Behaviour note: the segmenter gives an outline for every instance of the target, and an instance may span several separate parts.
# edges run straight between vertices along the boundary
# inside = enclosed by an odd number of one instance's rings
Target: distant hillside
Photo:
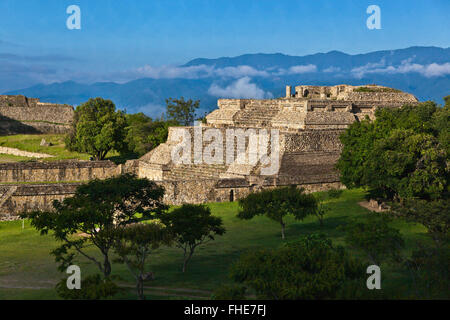
[[[184,97],[202,100],[200,114],[215,109],[217,97],[252,97],[256,98],[284,96],[284,85],[296,85],[300,84],[323,85],[349,84],[354,85],[374,83],[399,89],[413,94],[420,100],[434,100],[440,103],[443,96],[450,94],[450,48],[424,47],[411,47],[404,49],[380,51],[354,55],[334,51],[303,56],[290,56],[279,53],[273,54],[247,54],[236,57],[226,57],[215,59],[195,59],[179,67],[171,75],[140,79],[121,84],[110,82],[87,84],[76,83],[71,81],[46,85],[41,84],[28,88],[8,92],[5,94],[19,94],[39,98],[45,102],[65,103],[75,105],[97,96],[112,99],[117,106],[130,112],[144,112],[151,116],[157,117],[164,111],[165,99],[171,97]]]
[[[279,53],[273,54],[247,54],[236,57],[224,57],[216,59],[195,59],[185,64],[185,66],[204,65],[214,65],[217,67],[226,67],[242,65],[246,65],[254,67],[258,69],[266,69],[272,67],[277,67],[286,68],[297,65],[305,65],[312,64],[317,66],[319,70],[327,68],[331,66],[339,67],[343,70],[349,71],[353,68],[365,65],[371,63],[379,63],[383,58],[387,65],[399,65],[404,61],[413,58],[415,63],[419,64],[442,63],[450,62],[450,48],[428,47],[411,47],[404,49],[377,51],[364,54],[351,55],[338,51],[331,51],[327,53],[320,53],[303,56],[290,56]]]

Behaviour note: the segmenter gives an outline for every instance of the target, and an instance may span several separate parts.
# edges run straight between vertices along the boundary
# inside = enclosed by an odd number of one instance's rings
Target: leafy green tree
[[[289,300],[302,299],[335,299],[341,287],[348,281],[358,279],[365,275],[365,269],[360,263],[347,254],[343,247],[334,247],[331,241],[324,236],[315,234],[306,236],[295,242],[284,244],[281,248],[274,250],[263,249],[245,254],[232,266],[230,275],[234,281],[241,283],[251,288],[263,299]]]
[[[450,128],[449,124],[450,120],[450,96],[444,97],[445,103],[444,107],[437,110],[433,115],[433,128],[435,128],[436,135],[438,139],[440,144],[446,152],[448,158],[450,154]]]
[[[116,111],[114,103],[110,100],[105,100],[101,98],[91,98],[86,102],[78,106],[75,111],[72,131],[65,139],[66,146],[69,150],[91,154],[97,160],[103,160],[109,151],[114,150],[120,152],[124,152],[128,146],[124,142],[126,134],[126,119],[123,111]]]
[[[326,204],[326,197],[330,198],[339,197],[342,192],[340,192],[338,196],[333,190],[329,190],[328,192],[324,193],[323,192],[315,193],[314,196],[316,199],[317,205],[317,209],[315,210],[315,214],[319,221],[321,227],[323,226],[324,222],[325,215],[326,215],[330,212],[330,208],[328,204]],[[341,190],[334,190],[337,191],[343,191]]]
[[[289,187],[283,187],[263,190],[259,192],[250,194],[246,197],[239,200],[239,205],[240,209],[238,213],[238,218],[248,220],[259,215],[264,215],[273,220],[280,223],[282,239],[285,239],[285,227],[286,227],[284,219],[286,215],[293,215],[296,220],[303,220],[306,216],[317,213],[318,205],[317,200],[313,195],[304,193],[304,189],[299,189],[294,186]]]
[[[450,223],[450,202],[446,199],[432,201],[428,201],[417,199],[408,199],[400,203],[392,203],[390,210],[393,215],[399,217],[424,225],[427,229],[429,234],[438,246],[447,243],[449,239],[448,234]]]
[[[318,202],[316,213],[315,213],[319,221],[321,227],[323,226],[324,222],[325,215],[329,213],[330,209],[328,205],[324,204],[324,202]]]
[[[163,121],[165,120],[153,120],[142,113],[135,114],[126,114],[127,124],[125,141],[128,151],[138,156],[141,156],[145,154],[167,140],[168,134],[168,130],[170,126],[178,126],[178,122],[171,120]]]
[[[167,141],[169,128],[170,127],[178,126],[178,122],[177,122],[173,120],[169,120],[165,121],[159,120],[160,121],[155,121],[152,123],[150,135],[149,133],[148,137],[149,145],[151,150],[155,148],[159,145]]]
[[[368,187],[371,197],[398,201],[408,198],[417,198],[428,200],[448,197],[449,191],[448,147],[449,127],[449,119],[448,104],[442,108],[431,102],[425,102],[415,106],[406,105],[396,109],[384,108],[376,111],[376,120],[372,121],[366,120],[352,124],[340,137],[343,147],[341,155],[337,165],[341,175],[341,181],[348,187]]]
[[[103,278],[101,275],[98,274],[94,275],[88,276],[81,281],[81,289],[71,290],[67,288],[66,279],[62,279],[56,286],[56,291],[61,298],[68,300],[97,300],[109,298],[114,296],[119,293],[120,289],[112,280],[111,278]]]
[[[392,258],[399,262],[401,250],[404,246],[404,241],[398,229],[393,228],[388,226],[389,219],[386,215],[382,215],[375,213],[369,213],[364,222],[355,222],[347,227],[346,242],[351,246],[361,250],[366,253],[371,262],[378,265],[387,258]]]
[[[183,250],[183,262],[182,273],[186,271],[188,263],[192,257],[196,248],[199,246],[215,239],[215,236],[224,234],[226,230],[223,226],[221,217],[212,216],[210,208],[203,205],[184,204],[170,212],[162,214],[160,218],[163,224],[167,226],[169,230],[174,236],[175,245],[179,248]]]
[[[166,117],[170,120],[174,120],[181,125],[185,126],[189,126],[193,124],[195,115],[195,111],[199,108],[200,102],[199,100],[194,101],[191,99],[185,101],[183,97],[179,99],[174,99],[172,98],[166,99],[167,111]]]
[[[127,174],[103,180],[93,180],[78,187],[73,197],[66,198],[62,201],[55,200],[53,203],[54,211],[37,211],[21,214],[22,218],[30,218],[32,226],[36,228],[43,235],[51,233],[57,241],[63,243],[51,253],[55,256],[55,260],[60,263],[59,270],[64,272],[73,261],[76,253],[80,254],[95,264],[106,278],[110,275],[111,271],[110,253],[115,243],[117,236],[117,229],[129,224],[152,218],[153,214],[160,213],[167,208],[162,201],[164,189],[151,181],[137,178],[133,175]],[[92,246],[96,247],[102,256],[101,260],[87,248]]]
[[[115,250],[119,257],[117,261],[125,264],[130,272],[136,280],[136,288],[139,299],[144,301],[144,281],[153,280],[154,276],[153,272],[146,272],[146,263],[151,253],[157,249],[164,245],[171,245],[172,237],[165,226],[157,221],[152,221],[146,225],[142,223],[130,225],[118,230],[118,238],[115,246]]]
[[[126,114],[126,119],[127,123],[126,132],[125,142],[127,146],[128,151],[139,156],[143,155],[150,150],[149,142],[148,141],[148,137],[151,132],[150,128],[153,123],[152,118],[149,117],[142,113],[135,114]]]
[[[450,292],[448,289],[450,286],[450,248],[448,240],[445,244],[438,247],[425,245],[421,244],[417,244],[418,249],[414,250],[411,256],[411,258],[405,261],[406,268],[411,271],[413,278],[413,284],[415,288],[416,298],[433,299],[450,299]]]
[[[376,190],[376,194],[384,198],[396,200],[411,198],[418,198],[430,200],[439,198],[448,192],[449,183],[448,176],[447,160],[444,150],[440,147],[437,139],[430,134],[422,133],[415,133],[411,130],[397,129],[391,132],[390,136],[377,142],[373,148],[364,167],[365,171],[364,184],[370,186],[372,190]]]

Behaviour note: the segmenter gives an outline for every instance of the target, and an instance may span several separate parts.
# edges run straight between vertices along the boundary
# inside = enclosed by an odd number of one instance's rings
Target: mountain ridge
[[[87,84],[71,81],[47,84],[38,84],[27,88],[5,92],[5,94],[22,94],[26,96],[39,98],[43,102],[65,103],[75,105],[83,102],[92,97],[100,96],[113,100],[119,108],[132,112],[144,112],[156,118],[164,109],[165,99],[171,97],[183,97],[202,100],[200,114],[214,109],[218,98],[235,97],[252,97],[256,98],[284,96],[284,85],[297,85],[301,84],[322,85],[350,84],[355,85],[374,83],[396,88],[413,94],[421,100],[434,100],[441,103],[443,96],[450,94],[450,48],[415,46],[401,49],[377,51],[352,55],[335,50],[324,53],[318,53],[302,56],[293,56],[280,53],[267,53],[245,54],[234,57],[204,58],[193,59],[175,68],[181,69],[194,67],[204,72],[196,74],[190,69],[178,76],[143,77],[122,83],[112,81]]]

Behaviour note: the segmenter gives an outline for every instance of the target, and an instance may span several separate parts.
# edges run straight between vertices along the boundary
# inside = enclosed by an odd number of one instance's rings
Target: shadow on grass
[[[135,160],[139,158],[140,157],[136,154],[128,154],[124,155],[118,155],[109,157],[105,160],[109,160],[115,163],[116,164],[124,164],[126,161],[131,160]]]
[[[331,238],[344,235],[344,232],[338,228],[348,223],[348,217],[344,216],[339,217],[330,217],[325,219],[322,227],[318,221],[314,221],[301,223],[292,224],[286,226],[286,235],[288,241],[294,234],[299,237],[300,236],[316,233],[323,233]]]

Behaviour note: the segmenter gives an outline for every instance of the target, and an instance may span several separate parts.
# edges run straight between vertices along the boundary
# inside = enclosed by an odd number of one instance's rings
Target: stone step
[[[189,165],[181,164],[177,166],[170,169],[172,170],[164,172],[164,179],[169,180],[173,179],[188,180],[198,179],[217,178],[226,171],[227,167],[226,165],[218,164],[214,164],[210,165],[206,164]]]

